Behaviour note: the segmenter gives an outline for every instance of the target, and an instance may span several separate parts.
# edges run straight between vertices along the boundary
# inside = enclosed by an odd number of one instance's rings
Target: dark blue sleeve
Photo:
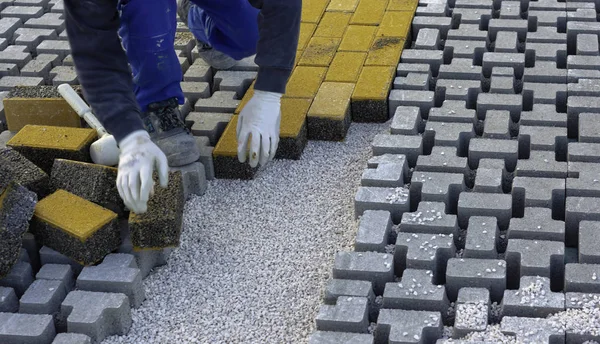
[[[255,61],[259,68],[254,89],[281,93],[285,93],[287,82],[294,66],[299,36],[302,4],[302,0],[249,0],[253,7],[260,9],[258,21],[260,37],[258,43]]]
[[[143,125],[140,117],[140,109],[133,92],[133,82],[127,59],[118,35],[120,21],[117,9],[117,0],[64,0],[66,28],[76,71],[86,99],[98,119],[115,138],[119,142],[132,131],[143,129]]]

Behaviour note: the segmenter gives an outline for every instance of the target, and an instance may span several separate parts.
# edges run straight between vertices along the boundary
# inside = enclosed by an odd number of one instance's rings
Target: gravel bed
[[[147,299],[141,308],[133,310],[133,326],[127,336],[112,336],[103,343],[305,343],[314,328],[314,320],[322,300],[322,290],[331,273],[335,252],[352,247],[358,224],[354,219],[354,197],[367,161],[371,154],[371,143],[376,134],[389,130],[390,122],[381,124],[352,124],[345,142],[328,142],[310,141],[300,161],[276,161],[250,181],[216,180],[210,182],[208,190],[204,196],[191,199],[186,205],[182,243],[170,256],[169,264],[144,280]]]

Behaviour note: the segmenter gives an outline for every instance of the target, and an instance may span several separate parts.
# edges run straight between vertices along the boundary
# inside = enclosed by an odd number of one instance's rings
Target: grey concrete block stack
[[[600,223],[600,112],[599,5],[598,1],[521,0],[420,0],[412,25],[411,40],[403,52],[389,100],[390,132],[378,135],[372,143],[373,158],[369,160],[355,196],[355,208],[358,230],[353,251],[340,252],[335,258],[333,274],[317,319],[311,343],[346,343],[352,338],[357,343],[580,343],[600,340],[600,260],[598,252]],[[368,309],[342,311],[350,297]],[[363,312],[372,315],[369,327],[364,326]]]

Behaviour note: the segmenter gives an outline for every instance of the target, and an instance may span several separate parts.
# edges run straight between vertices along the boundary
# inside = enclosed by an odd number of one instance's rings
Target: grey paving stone
[[[477,174],[475,180],[475,184],[473,190],[474,192],[483,193],[503,193],[504,168],[500,169],[495,169],[483,168],[480,166],[477,170]]]
[[[476,0],[472,1],[464,0],[455,0],[455,8],[465,8],[482,9],[493,8],[493,1],[489,0]]]
[[[566,182],[566,195],[569,196],[592,197],[600,197],[600,170],[598,169],[600,165],[595,163],[577,162],[569,162],[569,177]]]
[[[472,216],[469,220],[467,229],[465,245],[463,255],[466,258],[483,258],[495,259],[498,257],[497,246],[499,235],[499,229],[497,223],[497,219],[493,217]]]
[[[357,344],[373,344],[374,338],[372,334],[360,333],[350,333],[327,331],[315,331],[310,335],[308,344],[344,344],[348,343]]]
[[[206,176],[208,180],[212,180],[215,178],[214,165],[212,153],[214,149],[214,147],[207,145],[201,145],[200,148],[200,155],[199,162],[201,162],[205,168]],[[196,137],[197,141],[202,137]]]
[[[379,316],[375,333],[375,343],[432,343],[442,336],[443,325],[440,312],[415,311],[391,309],[382,309]]]
[[[438,79],[436,84],[435,93],[435,99],[443,99],[446,101],[462,101],[468,104],[474,104],[478,96],[482,91],[482,83],[478,80],[467,80],[445,79]]]
[[[51,82],[50,75],[50,70],[54,67],[60,64],[60,60],[58,55],[52,54],[40,54],[34,59],[30,61],[22,68],[20,72],[22,76],[35,77],[40,77],[44,78],[44,83],[48,84]]]
[[[578,242],[578,229],[581,221],[600,221],[600,198],[582,197],[572,197],[570,196],[566,198],[565,215],[566,234],[565,241],[566,246],[575,246]]]
[[[422,201],[435,202],[441,202],[445,203],[447,213],[455,213],[459,195],[466,187],[463,174],[415,171],[412,176],[410,188],[411,198],[411,203],[416,204]]]
[[[564,67],[567,63],[567,44],[549,43],[536,43],[528,42],[526,46],[526,51],[525,51],[528,61],[547,61],[553,62],[560,66]]]
[[[376,156],[370,159],[367,164],[367,168],[363,172],[361,179],[361,186],[384,187],[401,187],[409,180],[406,180],[409,171],[405,156],[400,154],[383,154],[385,155]]]
[[[164,249],[160,249],[134,250],[130,237],[128,226],[122,226],[122,244],[116,252],[135,256],[136,263],[141,273],[142,279],[146,278],[155,268],[165,265],[168,257],[172,251],[172,248]]]
[[[482,67],[472,65],[474,60],[466,58],[453,58],[451,63],[440,66],[438,77],[442,79],[457,79],[476,80],[478,81],[482,79]]]
[[[488,35],[487,31],[481,30],[480,26],[476,24],[462,24],[456,29],[452,29],[448,31],[447,40],[456,40],[479,41],[488,41]]]
[[[512,218],[510,221],[509,227],[506,238],[513,239],[544,240],[562,242],[565,240],[565,222],[552,219],[552,210],[548,208],[542,208],[528,207],[524,209],[524,213],[522,218]]]
[[[570,142],[568,145],[568,162],[589,162],[591,163],[598,162],[598,158],[600,157],[600,153],[597,148],[600,148],[600,144],[595,143],[579,142]]]
[[[433,272],[422,270],[406,269],[403,273],[401,281],[386,283],[383,295],[383,309],[390,309],[417,310],[423,311],[444,312],[448,310],[449,302],[446,293],[442,285],[437,285],[433,284]]]
[[[236,99],[237,96],[235,92],[231,91],[215,91],[209,98],[201,99],[197,100],[194,107],[194,111],[199,112],[224,113],[229,113],[233,114],[237,108],[240,103],[240,100]]]
[[[211,67],[207,65],[200,63],[193,63],[187,70],[184,75],[183,80],[187,82],[205,82],[212,83],[213,79],[213,72]]]
[[[567,58],[567,69],[593,70],[597,70],[600,65],[600,56],[588,56],[572,55]]]
[[[566,184],[564,179],[549,178],[515,177],[513,181],[512,193],[513,197],[513,202],[516,211],[520,213],[523,208],[528,207],[535,207],[548,208],[552,210],[554,214],[560,215],[564,215],[565,191]]]
[[[57,38],[56,31],[51,29],[24,28],[23,28],[18,28],[15,32],[13,39],[14,39],[14,44],[18,45],[22,45],[27,47],[27,51],[35,51],[35,48],[40,44],[42,40],[49,39],[53,39]]]
[[[333,271],[333,278],[342,279],[369,281],[373,284],[373,290],[376,295],[382,295],[384,290],[385,284],[394,280],[394,257],[390,254],[370,252],[338,252],[335,257]]]
[[[461,7],[457,8],[455,7],[452,12],[453,19],[457,20],[462,24],[474,24],[478,25],[489,22],[493,14],[493,7],[479,8],[469,8]]]
[[[18,311],[19,307],[19,300],[16,294],[12,288],[6,287],[0,287],[0,313],[13,313]]]
[[[13,288],[17,296],[21,297],[34,280],[32,269],[30,264],[26,262],[21,261],[17,261],[13,266],[10,272],[0,280],[0,287],[6,287]]]
[[[518,53],[518,43],[519,43],[518,39],[517,32],[501,31],[497,32],[495,41],[494,52],[499,53]]]
[[[16,64],[18,68],[22,68],[26,64],[32,59],[31,54],[26,50],[28,50],[27,46],[23,45],[11,45],[6,48],[0,52],[0,62],[7,63],[11,63]]]
[[[499,76],[491,75],[490,93],[503,94],[515,94],[515,80],[513,76],[507,77],[509,76]]]
[[[401,274],[405,269],[418,269],[430,271],[430,275],[432,275],[434,283],[437,282],[441,283],[444,279],[448,259],[454,257],[456,253],[456,248],[454,244],[454,235],[413,233],[403,232],[399,232],[397,236],[394,256],[396,272],[397,275]]]
[[[415,135],[419,133],[422,126],[424,125],[422,119],[419,107],[398,106],[395,111],[390,127],[390,133],[394,135]]]
[[[7,76],[18,76],[19,74],[19,70],[16,64],[10,63],[0,63],[0,77]]]
[[[256,77],[257,73],[250,71],[217,71],[214,76],[214,83],[213,85],[215,90],[235,92],[238,99],[242,98]]]
[[[44,54],[42,53],[50,54],[54,54],[59,55],[62,60],[70,53],[70,46],[68,41],[62,40],[44,40],[37,46],[36,51],[37,54]]]
[[[209,98],[211,94],[210,89],[210,85],[206,82],[191,82],[185,81],[181,83],[181,87],[185,96],[194,104],[201,98]]]
[[[550,61],[536,61],[535,66],[529,68],[525,68],[525,74],[523,80],[524,82],[543,83],[549,83],[562,84],[566,83],[567,79],[567,69],[560,69],[556,66],[556,62]]]
[[[130,305],[135,308],[139,307],[145,299],[145,294],[142,282],[142,274],[136,263],[135,267],[123,266],[119,260],[126,260],[128,263],[133,258],[126,254],[117,254],[119,259],[105,259],[99,266],[87,266],[83,268],[76,281],[76,288],[80,290],[111,293],[121,293],[128,296]]]
[[[404,77],[409,76],[407,75],[411,73],[420,74],[427,74],[431,75],[431,68],[429,64],[421,63],[410,63],[402,62],[398,64],[397,69],[396,76],[400,77]]]
[[[598,277],[600,274],[600,265],[592,264],[572,264],[565,264],[564,288],[564,292],[596,293],[600,284]]]
[[[523,96],[516,94],[502,94],[480,93],[477,98],[477,114],[480,119],[484,119],[486,113],[491,110],[501,110],[510,111],[512,122],[518,122],[520,113],[523,109]]]
[[[372,288],[372,283],[369,281],[365,281],[341,279],[331,279],[327,284],[324,294],[323,301],[327,304],[334,305],[340,296],[345,296],[366,298],[369,304],[375,303],[375,295]]]
[[[40,279],[33,282],[26,291],[21,298],[19,310],[20,313],[37,314],[49,314],[55,316],[59,313],[61,303],[67,295],[63,282],[58,280],[50,280]]]
[[[468,158],[458,157],[456,148],[452,147],[433,147],[430,155],[422,155],[418,157],[415,169],[417,171],[425,172],[456,173],[460,173],[466,175],[470,173],[470,170],[468,164]]]
[[[446,37],[449,29],[451,28],[452,22],[451,18],[443,17],[421,16],[414,16],[411,27],[412,29],[412,37],[415,42],[418,37],[421,31],[424,30],[438,30],[442,39]]]
[[[486,330],[490,311],[490,298],[488,289],[478,288],[461,288],[458,293],[455,309],[455,322],[453,327],[452,338],[460,338],[465,336],[471,332],[481,332]]]
[[[390,212],[394,223],[399,223],[403,213],[409,211],[410,207],[410,190],[404,187],[393,188],[371,187],[364,187],[360,186],[356,194],[354,203],[355,209],[355,217],[357,218],[363,214],[366,210],[385,210]]]
[[[29,257],[31,266],[33,271],[39,271],[41,264],[39,254],[39,246],[34,237],[32,233],[26,232],[23,234],[22,247],[26,249]],[[0,136],[1,138],[1,133]]]
[[[44,264],[41,268],[37,273],[35,277],[38,280],[56,280],[61,282],[66,292],[67,293],[71,291],[74,286],[74,280],[73,271],[70,265],[66,264]]]
[[[439,29],[425,28],[421,28],[418,32],[417,37],[414,44],[414,49],[435,50],[439,50],[440,44],[440,38],[441,38]]]
[[[567,127],[567,113],[560,113],[556,111],[556,105],[540,104],[533,104],[532,111],[524,111],[521,113],[520,122],[521,125],[533,126],[556,127]]]
[[[37,6],[42,7],[45,11],[48,9],[50,0],[15,0],[13,4],[16,6]]]
[[[557,43],[559,44],[567,42],[567,34],[565,33],[558,32],[558,28],[554,27],[539,26],[535,32],[528,32],[526,43]]]
[[[5,17],[18,18],[23,21],[25,21],[31,18],[38,18],[43,15],[44,11],[42,7],[30,6],[9,6],[0,11],[0,16]]]
[[[497,67],[509,67],[513,68],[515,72],[515,76],[519,79],[523,77],[525,65],[525,54],[517,53],[508,53],[490,52],[486,52],[483,56],[482,72],[485,77],[491,77],[492,72],[492,68]]]
[[[323,331],[354,332],[361,333],[368,333],[369,320],[368,317],[368,299],[363,297],[342,296],[337,299],[336,305],[321,305],[319,312],[316,317],[316,330]]]
[[[600,294],[594,293],[567,292],[565,295],[565,303],[566,309],[583,309],[590,306],[594,307],[600,304]]]
[[[184,118],[188,118],[186,117],[191,113],[193,108],[193,104],[191,102],[188,98],[184,98],[184,104],[183,104],[179,106],[179,110]]]
[[[38,86],[43,84],[44,79],[40,77],[35,77],[13,76],[3,76],[0,80],[0,91],[8,91],[17,86]]]
[[[400,62],[408,64],[425,64],[430,66],[433,75],[437,75],[440,67],[443,63],[443,51],[435,51],[412,49],[407,49],[402,51]]]
[[[372,145],[373,155],[377,156],[387,154],[402,154],[406,156],[409,166],[415,166],[417,159],[423,152],[423,139],[419,136],[392,135],[388,134],[377,134],[373,140]]]
[[[564,278],[564,266],[565,244],[554,241],[547,241],[516,239],[510,239],[506,248],[507,276],[507,285],[511,288],[515,289],[520,278],[524,276],[538,276],[550,278],[553,290],[559,290]]]
[[[553,178],[567,178],[567,169],[568,167],[567,162],[561,161],[556,161],[555,153],[548,151],[531,151],[528,159],[518,159],[515,176],[528,177]]]
[[[0,342],[8,344],[50,344],[55,337],[56,331],[53,322],[52,316],[48,315],[9,313],[0,313]]]
[[[594,79],[581,79],[574,82],[570,82],[568,86],[569,96],[596,96],[600,95],[600,80]]]
[[[415,16],[425,16],[442,17],[446,17],[448,13],[448,4],[445,2],[441,3],[428,3],[423,6],[418,6],[415,12]]]
[[[470,140],[476,136],[474,129],[472,124],[468,123],[436,122],[428,121],[425,127],[425,130],[423,134],[424,143],[430,147],[437,146],[444,146],[457,147],[459,155],[463,156],[467,154],[469,144]]]
[[[473,169],[477,168],[481,159],[489,158],[504,159],[505,161],[505,165],[508,171],[513,171],[516,167],[519,154],[519,142],[515,140],[483,139],[479,138],[475,138],[469,141],[469,151],[468,155],[469,159],[469,166]]]
[[[65,264],[70,265],[74,273],[74,275],[78,275],[81,271],[83,269],[83,265],[64,255],[44,245],[39,251],[40,259],[42,265],[51,264]]]
[[[496,259],[451,258],[448,262],[446,277],[446,291],[450,300],[456,300],[460,289],[464,287],[469,287],[484,288],[490,291],[491,300],[497,302],[501,300],[506,286],[506,280],[507,270],[505,261]]]
[[[578,126],[579,114],[584,113],[600,113],[600,102],[598,97],[576,96],[570,96],[567,101],[567,109],[569,132],[568,130],[569,137],[577,137],[578,135],[577,130]]]
[[[71,333],[59,333],[55,338],[52,344],[92,344],[91,338],[88,336],[83,334]]]
[[[600,236],[598,235],[600,232],[600,222],[594,221],[580,221],[579,228],[578,262],[582,264],[600,264],[600,252],[598,252],[598,247],[600,247]]]
[[[198,112],[191,112],[186,119],[188,123],[192,122],[191,129],[192,133],[196,136],[205,136],[209,138],[210,146],[215,146],[233,115],[228,113]],[[201,100],[197,101],[201,103]]]
[[[397,77],[394,79],[393,88],[395,89],[424,91],[428,91],[430,88],[429,80],[432,78],[430,74],[422,73],[414,73],[410,72],[407,76],[401,77]]]
[[[183,183],[185,199],[188,200],[192,195],[201,196],[206,192],[208,186],[206,177],[205,173],[205,168],[201,162],[197,162],[181,167],[173,167],[169,169],[172,171],[181,171],[183,178]]]
[[[477,114],[475,110],[466,108],[466,101],[449,100],[445,100],[440,108],[435,108],[430,109],[427,119],[428,121],[447,122],[472,123],[472,124],[476,123],[478,118]],[[481,117],[482,120],[485,117]]]
[[[534,276],[525,276],[520,279],[520,286],[518,290],[505,290],[502,302],[503,316],[513,316],[537,318],[544,318],[552,314],[560,312],[565,310],[565,295],[561,292],[552,292],[550,288],[550,279],[546,277]]]
[[[68,332],[79,333],[87,335],[92,339],[92,342],[101,342],[107,337],[113,335],[123,335],[127,333],[131,327],[132,321],[129,300],[126,295],[115,293],[107,293],[83,291],[72,291],[67,296],[61,305],[61,316],[67,319]]]
[[[502,319],[501,325],[500,329],[502,333],[516,337],[516,340],[523,343],[564,343],[565,333],[562,329],[556,327],[552,321],[547,319],[539,318],[511,317],[509,316]]]
[[[49,75],[52,80],[52,85],[57,86],[66,83],[72,85],[76,85],[79,83],[77,74],[74,66],[56,66],[50,71]]]
[[[454,40],[450,39],[445,42],[444,47],[444,55],[453,58],[462,58],[478,60],[482,59],[483,55],[486,51],[486,41],[480,40]]]
[[[434,106],[434,92],[430,91],[401,90],[396,89],[391,89],[388,99],[388,104],[390,117],[393,116],[398,106],[414,106],[419,107],[422,113],[428,113],[430,109]]]
[[[457,235],[458,233],[457,215],[446,214],[445,211],[446,205],[441,202],[429,202],[423,201],[418,204],[416,212],[407,213],[407,212],[402,215],[401,226],[401,231],[415,233]]]

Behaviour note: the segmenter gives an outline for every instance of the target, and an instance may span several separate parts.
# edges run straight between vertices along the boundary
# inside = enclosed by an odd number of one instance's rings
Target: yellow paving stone
[[[301,66],[297,66],[292,73],[287,85],[285,97],[290,98],[313,98],[317,92],[321,83],[327,72],[327,67]]]
[[[344,82],[355,83],[357,80],[365,60],[367,54],[363,52],[338,52],[334,58],[328,70],[325,81],[336,82]]]
[[[315,30],[316,26],[316,24],[312,23],[301,23],[300,25],[300,29],[299,40],[297,50],[304,50]]]
[[[345,33],[338,49],[340,51],[368,51],[370,47],[377,29],[377,26],[357,25],[349,25]]]
[[[306,118],[310,106],[312,102],[312,99],[291,98],[282,98],[281,103],[281,113],[280,136],[282,138],[295,138],[299,135]]]
[[[387,11],[384,15],[376,35],[378,37],[382,36],[389,37],[397,37],[406,38],[408,35],[412,21],[413,16],[413,12],[395,11]]]
[[[416,9],[418,5],[418,0],[390,0],[389,5],[388,3],[387,11],[407,11],[414,12]]]
[[[377,37],[368,53],[368,55],[364,65],[373,66],[396,66],[399,62],[402,51],[405,44],[405,40],[398,37]]]
[[[331,0],[328,7],[327,7],[326,11],[337,11],[350,12],[354,12],[356,8],[359,1],[360,0]]]
[[[323,82],[309,110],[307,119],[308,133],[309,139],[338,141],[343,139],[346,135],[350,122],[350,100],[355,84],[351,83]]]
[[[238,115],[234,115],[226,127],[224,131],[219,140],[215,146],[213,151],[213,155],[218,156],[224,156],[237,157],[237,124],[239,116]]]
[[[318,23],[320,19],[329,3],[329,0],[302,0],[302,6],[301,21],[307,23]]]
[[[396,70],[396,66],[364,66],[352,95],[352,119],[357,122],[385,122],[389,117],[388,113],[387,99]]]
[[[349,24],[368,25],[379,25],[383,16],[385,10],[388,4],[388,0],[362,0],[359,4]]]
[[[300,59],[298,65],[313,66],[319,66],[328,67],[331,62],[342,38],[313,37],[309,42]]]
[[[295,62],[296,66],[298,64],[301,58],[304,51],[302,50],[298,50],[296,53]]]
[[[343,12],[326,12],[323,16],[314,34],[314,37],[334,37],[341,38],[345,31],[352,14]]]

